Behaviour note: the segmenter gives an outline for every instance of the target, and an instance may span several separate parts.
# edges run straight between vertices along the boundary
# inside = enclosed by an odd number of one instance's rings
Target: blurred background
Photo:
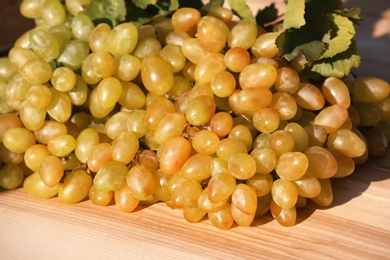
[[[358,44],[359,52],[362,58],[361,64],[359,68],[352,71],[359,77],[368,76],[375,76],[380,77],[390,82],[390,0],[374,0],[370,1],[364,0],[343,0],[345,7],[349,8],[356,7],[360,7],[362,11],[361,15],[365,20],[361,22],[360,26],[356,26],[356,39]],[[19,6],[22,0],[0,0],[0,52],[1,56],[7,55],[8,50],[12,47],[15,40],[27,30],[34,27],[34,21],[21,16],[19,10]],[[253,12],[256,13],[259,8],[263,8],[274,2],[282,14],[285,9],[285,5],[284,0],[247,0],[248,5],[252,7]]]

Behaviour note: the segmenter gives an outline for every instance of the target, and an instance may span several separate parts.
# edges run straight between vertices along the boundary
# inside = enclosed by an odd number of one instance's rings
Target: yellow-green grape
[[[31,107],[37,109],[44,109],[50,104],[51,100],[51,92],[49,88],[47,86],[43,85],[33,85],[28,89],[26,99]]]
[[[70,29],[67,25],[63,24],[59,24],[48,28],[48,32],[55,38],[59,46],[60,52],[61,53],[64,48],[65,45],[71,41],[72,37]]]
[[[108,192],[104,192],[96,189],[94,185],[93,184],[90,188],[88,196],[94,205],[102,206],[106,206],[107,205],[111,202],[114,195],[114,192],[112,191]]]
[[[81,68],[84,63],[84,61],[87,57],[89,54],[90,50],[87,42],[81,41],[71,40],[70,42],[65,45],[63,50],[59,57],[58,56],[57,62],[75,71]],[[83,77],[87,83],[89,83],[84,77],[83,75]]]
[[[296,222],[297,215],[296,210],[294,206],[290,208],[285,208],[281,207],[272,200],[271,199],[270,210],[272,215],[277,222],[283,226],[288,227],[289,227],[293,226]]]
[[[154,177],[152,172],[145,166],[141,165],[134,165],[128,172],[126,176],[126,182],[128,187],[133,196],[139,200],[146,200],[152,196],[154,191],[155,183]]]
[[[286,208],[290,208],[294,207],[297,201],[298,196],[298,192],[296,187],[294,183],[288,180],[282,179],[277,179],[273,183],[271,191],[273,200],[279,207]]]
[[[20,119],[16,114],[7,113],[5,114],[0,114],[0,143],[4,142],[3,141],[3,137],[4,133],[8,131],[10,129],[18,127],[22,127],[22,123]]]
[[[228,172],[228,163],[227,161],[217,157],[214,157],[210,164],[210,168],[212,176],[214,176],[220,173],[224,172]]]
[[[136,47],[132,53],[133,55],[137,57],[141,60],[146,57],[151,56],[159,56],[160,52],[162,48],[161,44],[157,38],[153,37],[147,37],[147,38],[139,40],[139,41]]]
[[[3,138],[2,140],[5,147],[10,150],[16,153],[23,153],[31,146],[35,144],[36,140],[36,139],[33,133],[27,129],[23,127],[16,127],[9,129],[3,134]]]
[[[236,153],[247,153],[248,151],[245,145],[241,140],[230,138],[226,138],[221,140],[218,144],[216,154],[218,157],[228,162],[231,156],[235,154]]]
[[[84,13],[80,13],[73,17],[73,18],[70,26],[73,39],[88,42],[90,34],[94,29],[94,25],[90,17]]]
[[[241,180],[245,180],[251,178],[256,172],[256,163],[254,158],[250,155],[246,153],[241,152],[237,152],[230,156],[229,160],[228,161],[228,168],[231,175],[237,179]]]
[[[160,58],[156,56],[148,56],[143,59],[141,63],[141,73],[142,81],[146,89],[150,92],[157,95],[161,95],[169,91],[173,87],[174,81],[174,77],[173,72],[169,64]]]
[[[131,212],[137,208],[139,204],[140,200],[135,197],[132,193],[129,186],[125,185],[122,188],[115,190],[115,196],[114,194],[115,203],[117,207],[121,212],[125,212],[127,213]]]
[[[167,142],[164,146],[160,155],[160,167],[162,171],[166,174],[171,175],[180,170],[183,166],[185,162],[189,159],[191,152],[191,146],[190,142],[186,139],[182,137],[176,137]]]
[[[182,167],[182,174],[185,179],[199,181],[204,180],[210,177],[211,177],[211,171],[210,167],[213,157],[209,155],[201,154],[194,154],[186,161]]]
[[[273,185],[273,178],[271,174],[269,173],[263,174],[259,174],[257,173],[250,178],[246,180],[246,184],[254,190],[258,198],[266,195],[270,192]]]
[[[224,56],[224,60],[225,64],[230,71],[235,72],[241,72],[246,66],[250,64],[250,56],[247,50],[243,48],[238,47],[234,47],[227,50]]]
[[[323,108],[325,104],[325,99],[320,89],[318,88],[314,85],[309,83],[301,82],[298,89],[293,95],[295,99],[297,104],[303,108],[306,109],[316,111],[314,110],[319,110]]]
[[[50,117],[57,121],[58,122],[65,122],[71,117],[72,111],[72,105],[71,100],[67,92],[61,92],[53,88],[50,88],[51,94],[51,101],[49,105],[47,106],[46,110]]]
[[[53,72],[51,79],[52,86],[57,90],[63,92],[67,92],[71,90],[76,84],[76,74],[70,68],[66,67],[57,67]]]
[[[185,77],[180,75],[178,75],[174,77],[174,84],[170,91],[168,92],[170,99],[176,100],[176,101],[184,99],[185,101],[186,99],[184,98],[186,94],[187,95],[192,88],[191,82]]]
[[[297,103],[291,94],[284,92],[277,92],[272,95],[272,100],[270,104],[269,103],[269,107],[275,109],[278,113],[281,121],[282,120],[289,120],[295,117],[297,113],[298,109]]]
[[[92,178],[86,171],[82,170],[76,170],[66,175],[63,182],[59,185],[58,194],[59,199],[63,202],[67,204],[73,204],[81,201],[87,197],[90,189],[92,185]]]
[[[277,159],[275,151],[272,148],[268,147],[255,147],[250,153],[250,155],[254,158],[256,165],[256,173],[261,174],[267,174],[274,170],[276,165]]]
[[[214,203],[222,202],[226,202],[236,188],[236,179],[228,172],[221,172],[212,176],[209,181],[207,191],[207,195],[209,200]]]
[[[39,171],[40,167],[44,160],[46,156],[47,156],[51,155],[47,148],[47,146],[42,144],[36,144],[34,145],[29,147],[24,154],[24,162],[28,168],[32,170],[34,172]]]
[[[291,181],[296,180],[302,177],[305,173],[309,166],[308,156],[302,152],[290,151],[291,152],[286,152],[282,154],[278,157],[275,169],[276,172],[281,179]]]
[[[298,72],[292,68],[288,67],[282,67],[277,70],[277,74],[276,79],[274,85],[276,90],[280,92],[286,92],[290,94],[294,94],[298,89],[300,81],[300,78]]]
[[[200,59],[195,69],[194,74],[196,82],[203,84],[210,83],[213,78],[220,73],[226,69],[226,66],[224,62],[224,58],[223,54],[219,53],[209,53],[200,58]]]
[[[333,77],[329,77],[322,83],[321,90],[327,102],[328,102],[332,105],[337,105],[335,104],[341,105],[348,109],[351,103],[349,90],[346,84],[341,80],[337,78]]]
[[[37,130],[41,128],[45,120],[46,116],[46,111],[43,107],[42,109],[32,107],[28,102],[29,101],[23,101],[19,109],[19,116],[23,123],[26,128],[32,131]]]
[[[181,31],[170,31],[166,36],[164,40],[164,44],[167,45],[176,45],[181,47],[183,44],[185,40],[191,38],[191,37],[188,33]]]
[[[355,98],[362,102],[368,103],[381,101],[382,100],[389,96],[390,92],[390,88],[389,84],[384,80],[380,78],[374,77],[365,77],[355,82],[352,92]]]
[[[376,107],[380,114],[380,120],[383,121],[390,121],[390,96],[389,96],[384,99],[380,101],[379,101],[372,104]]]
[[[167,99],[162,97],[158,97],[153,101],[150,104],[147,108],[144,120],[146,127],[151,130],[155,130],[160,120],[168,114],[175,112],[175,108],[173,104],[170,100]]]
[[[294,140],[294,146],[293,151],[304,152],[309,146],[309,137],[307,133],[303,127],[297,123],[295,122],[289,122],[284,128],[284,130],[289,131],[291,134]]]
[[[367,141],[367,149],[370,156],[381,156],[387,153],[388,141],[384,133],[379,130],[375,128],[373,128],[364,133]]]
[[[183,69],[186,63],[186,58],[182,52],[180,46],[176,45],[165,45],[158,54],[159,57],[170,65],[174,73],[179,72]]]
[[[275,43],[276,39],[279,35],[281,33],[275,32],[266,32],[268,33],[264,33],[257,37],[255,41],[251,47],[251,51],[255,57],[264,57],[271,58],[275,57],[278,53],[279,50]]]
[[[231,96],[229,96],[229,103],[232,109],[235,114],[242,114],[251,117],[258,110],[267,107],[271,103],[272,99],[272,94],[270,90],[265,88],[249,88],[241,90],[235,90]]]
[[[207,14],[207,15],[216,17],[217,18],[221,20],[227,24],[232,21],[233,17],[233,11],[230,9],[223,6],[214,6],[210,8]]]
[[[4,143],[0,143],[0,162],[2,162],[5,164],[18,164],[22,162],[23,162],[24,158],[23,159],[24,155],[23,153],[16,153],[6,148],[3,144]]]
[[[240,183],[242,184],[237,184],[237,185],[231,197],[231,204],[238,208],[237,209],[246,214],[249,215],[255,214],[257,207],[257,197],[255,192],[251,187],[246,184]]]
[[[326,130],[322,126],[310,124],[311,125],[306,125],[304,128],[308,136],[309,140],[309,147],[314,146],[323,146],[325,143],[327,139],[327,135],[328,137]]]
[[[93,172],[98,172],[101,167],[107,163],[111,161],[113,161],[111,147],[112,146],[108,143],[100,143],[96,145],[90,150],[89,155],[87,161],[87,165],[89,169]]]
[[[377,107],[372,103],[359,102],[353,104],[355,108],[359,115],[359,126],[366,127],[372,127],[376,125],[380,122],[381,118],[381,113]]]
[[[126,164],[130,163],[135,157],[135,156],[139,149],[139,144],[138,137],[132,132],[126,131],[128,132],[123,132],[113,139],[112,146],[112,154],[113,160],[122,162]]]
[[[316,177],[321,179],[330,178],[336,173],[338,168],[338,164],[336,160],[332,154],[326,149],[322,147],[318,146],[309,147],[304,153],[307,157],[309,161],[309,166],[308,168]]]
[[[4,95],[7,101],[24,101],[27,97],[27,93],[30,88],[31,88],[32,84],[27,81],[20,73],[17,73],[17,74],[13,76],[6,86]]]
[[[312,201],[318,205],[322,207],[324,207],[328,206],[332,203],[333,199],[333,193],[331,183],[331,179],[318,179],[321,185],[321,190],[318,196],[311,198]]]
[[[56,185],[52,187],[46,186],[40,177],[39,172],[34,172],[34,173],[26,177],[23,183],[23,187],[26,192],[34,197],[45,199],[51,198],[57,194],[59,188],[59,184]]]
[[[94,116],[96,118],[103,118],[107,116],[114,108],[115,104],[111,107],[107,108],[103,108],[100,104],[98,96],[99,96],[97,87],[91,91],[89,98],[89,109],[93,117]]]
[[[127,132],[128,130],[127,126],[128,120],[131,114],[131,112],[125,111],[120,111],[120,112],[113,114],[106,122],[104,126],[104,132],[110,139],[114,139],[120,134],[124,132]]]
[[[51,187],[58,185],[62,178],[64,174],[64,167],[62,162],[60,158],[56,156],[53,155],[49,155],[44,158],[39,169],[39,175],[41,180],[46,186]]]
[[[333,178],[342,178],[347,176],[351,174],[355,171],[355,164],[354,160],[345,154],[336,150],[328,149],[328,151],[332,153],[332,154],[336,160],[338,165],[336,173],[331,177]]]
[[[362,156],[366,151],[366,144],[357,134],[350,130],[346,129],[340,129],[334,132],[333,132],[328,135],[327,144],[328,148],[336,150],[342,152],[348,156],[352,158]]]
[[[202,187],[199,182],[192,180],[188,180],[190,181],[184,181],[177,185],[172,194],[171,201],[175,208],[183,208],[196,206],[198,204],[198,200],[202,192]]]
[[[144,110],[135,110],[129,115],[127,123],[127,129],[132,132],[139,138],[144,137],[148,130],[144,122],[145,114],[146,116],[146,111]]]
[[[41,18],[42,16],[42,8],[45,1],[27,0],[23,0],[20,5],[20,9],[19,9],[22,16],[32,19],[37,18]]]
[[[253,149],[257,148],[268,147],[269,147],[269,139],[271,135],[271,133],[259,133],[255,138],[253,144]]]
[[[187,101],[189,102],[196,97],[203,95],[207,96],[211,98],[214,98],[214,95],[211,89],[210,84],[207,83],[203,84],[204,83],[201,83],[197,84],[192,88],[190,90],[187,94]]]
[[[159,169],[154,172],[155,187],[154,190],[154,196],[160,201],[165,201],[170,200],[171,196],[168,185],[170,178],[173,175],[170,175],[163,173],[161,169]]]
[[[260,88],[264,88],[268,89],[272,87],[275,82],[277,74],[277,71],[274,66],[269,64],[253,63],[255,64],[250,64],[245,67],[241,72],[239,76],[239,84],[242,89],[259,87]]]
[[[224,70],[217,74],[213,77],[210,83],[210,87],[213,94],[217,96],[222,98],[230,96],[232,94],[236,87],[236,80],[233,75],[229,72]]]
[[[46,120],[43,124],[41,128],[38,130],[34,131],[34,135],[36,139],[39,143],[46,144],[54,137],[57,135],[63,134],[67,134],[67,129],[65,125],[65,124],[58,122],[54,120]]]
[[[106,41],[108,51],[115,56],[121,56],[126,54],[130,54],[135,48],[138,41],[138,32],[137,28],[134,24],[130,22],[125,22],[127,23],[122,23],[116,26],[108,33],[107,37],[108,41]]]
[[[168,181],[168,189],[170,194],[172,195],[177,186],[181,183],[187,181],[182,175],[181,172],[181,170],[178,170],[178,171],[171,175],[167,175],[170,176],[170,177]]]
[[[288,152],[293,151],[295,145],[294,140],[294,139],[289,131],[283,130],[277,130],[271,134],[268,141],[269,145],[270,148],[274,149],[275,152],[278,157],[284,153]]]
[[[225,47],[227,40],[229,29],[225,23],[217,18],[210,16],[203,16],[197,25],[197,30],[196,35],[200,45],[204,50],[208,52],[217,53],[221,51]]]
[[[97,131],[95,129],[91,128],[84,128],[80,133],[76,140],[76,145],[74,151],[77,158],[80,162],[85,163],[87,162],[90,153],[92,148],[99,143],[99,135]]]
[[[232,203],[231,206],[232,217],[239,226],[248,227],[251,225],[254,220],[255,216],[255,214],[247,214],[241,211],[236,205]]]
[[[99,23],[90,33],[88,39],[89,46],[92,52],[107,51],[107,37],[110,31],[111,31],[111,27],[106,23]]]
[[[36,53],[38,57],[48,61],[56,59],[59,56],[60,52],[60,47],[55,37],[51,34],[45,30],[40,28],[32,29],[29,33],[29,37],[31,49]]]
[[[171,18],[172,26],[175,31],[180,31],[187,32],[189,31],[196,26],[199,21],[201,17],[200,11],[194,8],[184,7],[176,10],[173,14]]]
[[[123,187],[126,183],[126,178],[128,170],[126,165],[124,163],[115,161],[109,161],[102,165],[101,167],[97,172],[93,180],[93,184],[97,190],[106,191],[104,192],[114,191]]]
[[[6,189],[10,190],[11,189],[15,189],[19,187],[22,183],[24,179],[24,175],[23,170],[20,165],[14,164],[7,164],[0,168],[0,187]]]
[[[192,81],[195,81],[194,73],[196,66],[197,65],[193,63],[189,61],[188,61],[183,69],[182,74],[183,72],[183,76],[184,76],[188,79]]]
[[[181,50],[183,54],[191,63],[195,64],[199,64],[202,57],[204,57],[208,52],[206,51],[200,46],[198,38],[189,38],[185,40],[184,41],[181,47]]]
[[[132,82],[127,82],[121,81],[122,87],[122,91],[118,101],[119,104],[128,109],[138,109],[144,107],[144,106],[146,102],[146,97],[144,93],[140,87],[134,83]]]
[[[253,115],[252,121],[255,128],[259,131],[265,133],[271,133],[278,129],[280,123],[280,119],[279,114],[276,110],[272,108],[267,107],[257,110]]]
[[[313,198],[319,195],[321,191],[321,186],[319,181],[317,177],[309,170],[299,179],[293,181],[297,190],[299,196],[307,198]]]
[[[227,39],[227,43],[230,48],[239,47],[246,49],[252,48],[251,47],[255,41],[257,36],[257,27],[256,23],[247,20],[243,20],[241,21],[240,21],[231,29]]]
[[[8,55],[9,60],[11,64],[13,64],[18,71],[20,71],[27,61],[31,59],[38,58],[38,57],[33,50],[19,46],[14,46],[9,50]]]
[[[64,24],[66,17],[65,9],[61,2],[57,0],[46,0],[43,5],[42,10],[42,17],[44,21],[47,25],[52,26],[60,24]]]
[[[148,168],[153,174],[158,170],[159,170],[159,166],[157,153],[151,150],[146,149],[144,150],[139,150],[137,155],[136,156],[137,161],[139,165],[142,165]]]
[[[210,96],[202,95],[194,98],[189,102],[187,107],[185,113],[186,118],[189,123],[195,126],[198,126],[203,125],[210,121],[214,115],[215,114],[216,106],[214,99],[209,97]]]
[[[71,100],[72,104],[76,106],[80,106],[84,104],[87,100],[89,92],[88,86],[87,85],[80,75],[76,74],[76,81],[75,85],[72,89],[68,91],[68,94]]]
[[[100,106],[106,109],[113,107],[119,99],[122,93],[122,86],[121,82],[117,79],[113,77],[107,77],[100,81],[97,87],[97,96]]]
[[[194,205],[196,206],[183,208],[183,215],[184,219],[190,223],[196,223],[202,220],[206,214],[206,212],[201,209],[196,205]]]
[[[104,78],[111,77],[114,73],[116,69],[116,62],[113,56],[107,51],[100,51],[92,53],[91,68],[97,77]]]
[[[195,151],[199,153],[199,154],[212,155],[216,152],[217,146],[220,140],[218,136],[213,132],[205,129],[198,132],[192,137],[192,145]]]
[[[265,215],[265,214],[269,212],[270,208],[271,200],[272,202],[272,197],[271,192],[270,192],[265,195],[260,197],[257,197],[257,209],[255,214],[255,218],[258,219]]]
[[[231,206],[229,203],[225,203],[223,207],[222,208],[212,212],[208,212],[208,217],[213,226],[217,227],[218,229],[225,230],[229,229],[233,225],[234,221],[233,214],[232,216]]]
[[[217,136],[222,137],[228,135],[233,127],[233,120],[232,116],[229,113],[222,111],[215,113],[211,120],[210,121],[209,126],[210,124],[210,130],[217,134]]]
[[[250,151],[252,147],[253,139],[252,134],[248,127],[246,125],[238,124],[233,127],[228,136],[228,138],[233,138],[241,140],[245,145],[248,151]]]
[[[154,133],[155,139],[156,142],[162,145],[166,144],[168,141],[176,137],[181,136],[182,133],[187,123],[186,118],[183,114],[178,112],[174,112],[167,115],[162,118],[158,124],[156,128]]]
[[[319,112],[315,118],[313,123],[321,126],[329,133],[333,132],[339,129],[344,124],[348,117],[348,110],[342,105],[335,104],[337,105],[332,105],[324,108]]]
[[[227,202],[227,201],[212,202],[209,198],[208,195],[208,187],[206,187],[201,193],[198,200],[198,207],[204,211],[208,213],[217,211],[223,208]]]
[[[75,170],[81,168],[86,168],[86,165],[81,163],[76,157],[74,152],[73,152],[67,156],[63,158],[62,159],[63,164],[65,172],[67,172]]]
[[[22,69],[22,74],[23,76],[29,83],[34,84],[43,84],[49,81],[52,75],[52,68],[48,62],[40,58],[34,58],[36,59],[31,59],[27,61],[24,65]]]

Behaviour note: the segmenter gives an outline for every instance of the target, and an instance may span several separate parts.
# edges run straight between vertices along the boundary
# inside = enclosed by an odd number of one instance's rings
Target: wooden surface
[[[291,228],[282,227],[268,215],[257,221],[250,228],[236,227],[226,231],[221,231],[215,228],[206,220],[196,224],[189,224],[183,218],[180,210],[172,210],[162,204],[141,208],[129,214],[119,212],[114,205],[106,207],[97,207],[88,200],[75,205],[67,205],[60,203],[58,199],[41,200],[33,198],[25,193],[23,189],[0,192],[0,259],[164,259],[348,259],[390,259],[390,152],[383,158],[372,158],[364,166],[358,167],[351,176],[333,181],[334,200],[331,206],[321,209],[311,203],[305,208],[298,211],[298,223]],[[378,38],[373,37],[371,27],[367,25],[365,33],[359,33],[366,38],[358,42],[376,55],[368,53],[371,58],[363,60],[362,66],[371,68],[377,66],[376,75],[383,74],[389,79],[390,63],[388,54],[390,45],[382,45],[390,40],[388,34]],[[350,0],[348,4],[360,2],[360,8],[366,6],[373,22],[381,19],[377,15],[389,7],[388,0],[362,1]],[[361,72],[366,76],[375,75],[368,69]]]

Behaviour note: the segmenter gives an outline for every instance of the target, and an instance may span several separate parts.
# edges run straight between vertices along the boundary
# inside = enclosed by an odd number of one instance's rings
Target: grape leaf
[[[360,18],[361,9],[359,8],[349,8],[351,9],[345,8],[347,9],[339,10],[335,10],[335,14],[336,13],[343,16],[348,17],[348,19],[352,21],[355,24],[359,24],[359,21],[365,20],[361,17]]]
[[[318,60],[312,67],[312,71],[320,74],[325,77],[336,77],[340,78],[345,76],[349,74],[352,67],[357,68],[360,64],[361,57],[358,54],[356,41],[352,39],[351,44],[347,50],[334,56],[330,58],[322,59]]]
[[[137,26],[149,23],[157,19],[170,15],[174,11],[179,8],[179,4],[178,0],[158,0],[156,4],[149,5],[144,9],[139,7],[135,5],[132,0],[127,0],[126,4],[127,6],[127,20],[133,22]]]
[[[328,48],[327,49],[320,58],[327,58],[331,57],[348,49],[352,39],[355,34],[355,29],[352,22],[346,17],[340,15],[334,14],[330,14],[332,15],[328,15],[332,30],[337,32],[335,37],[331,37],[331,31],[327,33],[324,39],[326,40],[324,42],[328,44]]]
[[[248,20],[254,22],[256,22],[252,11],[248,5],[247,5],[245,0],[228,0],[229,4],[234,14],[235,14],[243,20]]]
[[[157,2],[157,0],[132,0],[136,6],[142,9],[146,9],[148,5],[153,4],[151,5],[155,5]]]
[[[305,11],[305,0],[291,0],[287,1],[286,11],[283,23],[284,28],[286,29],[295,28],[297,29],[304,25],[305,25],[306,22],[304,17]]]
[[[120,22],[125,21],[126,17],[126,5],[124,0],[91,0],[88,5],[86,5],[83,12],[90,17],[93,22],[97,24],[101,22],[105,22],[109,24],[113,27]]]

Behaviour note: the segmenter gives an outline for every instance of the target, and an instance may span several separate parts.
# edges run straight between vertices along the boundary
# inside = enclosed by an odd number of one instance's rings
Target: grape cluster
[[[24,0],[20,8],[22,15],[36,20],[36,27],[20,37],[6,57],[0,58],[0,186],[5,189],[17,188],[22,185],[27,193],[38,198],[58,197],[63,203],[72,204],[87,199],[100,206],[114,203],[121,212],[131,212],[139,205],[163,202],[170,207],[182,209],[184,218],[191,223],[200,221],[206,216],[218,229],[228,229],[234,224],[247,226],[268,212],[283,226],[295,225],[298,208],[304,207],[309,200],[321,206],[328,206],[332,201],[331,179],[349,176],[357,165],[365,163],[369,154],[379,156],[385,154],[390,137],[390,86],[380,78],[368,77],[359,80],[328,78],[314,82],[299,73],[305,65],[303,57],[298,57],[290,63],[279,57],[275,41],[282,29],[278,25],[270,32],[250,21],[233,19],[233,11],[223,7],[212,8],[206,16],[192,8],[179,8],[170,16],[139,27],[130,22],[121,23],[112,28],[104,22],[95,26],[89,17],[82,12],[82,1],[67,1],[64,6],[58,0],[30,1]]]

